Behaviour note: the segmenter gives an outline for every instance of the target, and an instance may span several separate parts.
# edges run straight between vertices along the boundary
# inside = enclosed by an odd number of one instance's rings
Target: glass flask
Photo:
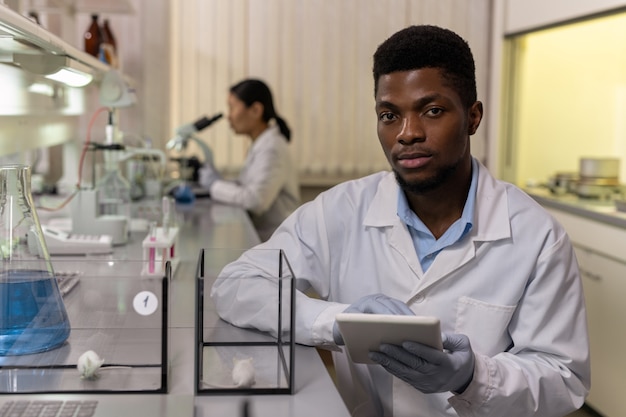
[[[70,325],[65,307],[61,296],[32,198],[30,187],[31,168],[25,165],[0,166],[0,356],[30,354],[54,349],[64,343],[70,334]]]
[[[120,156],[113,152],[109,153],[105,151],[105,169],[103,175],[96,185],[98,204],[98,216],[123,216],[126,220],[127,225],[126,230],[130,233],[131,211],[131,186],[128,180],[121,175],[117,159]]]

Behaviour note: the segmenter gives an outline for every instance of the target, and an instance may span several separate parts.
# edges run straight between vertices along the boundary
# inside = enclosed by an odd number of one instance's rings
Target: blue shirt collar
[[[401,220],[407,225],[414,243],[415,248],[421,263],[425,272],[433,261],[436,254],[446,247],[451,245],[461,240],[472,229],[476,202],[476,194],[478,183],[478,165],[476,160],[472,157],[472,176],[467,198],[460,218],[437,240],[430,231],[419,218],[410,208],[404,192],[400,189],[398,194],[397,213]]]

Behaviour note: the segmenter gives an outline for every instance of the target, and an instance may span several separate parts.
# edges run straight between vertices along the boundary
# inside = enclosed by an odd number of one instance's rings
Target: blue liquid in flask
[[[55,277],[47,271],[29,270],[16,270],[12,271],[0,272],[0,356],[29,354],[51,350],[63,344],[70,334],[70,325]]]

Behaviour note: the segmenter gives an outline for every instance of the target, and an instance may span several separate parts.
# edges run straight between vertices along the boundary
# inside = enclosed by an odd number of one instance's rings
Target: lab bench
[[[172,409],[180,398],[193,397],[194,416],[240,416],[243,401],[249,401],[250,413],[253,417],[272,416],[295,416],[302,417],[323,415],[328,416],[347,417],[349,414],[315,347],[295,345],[294,382],[294,394],[264,394],[258,395],[240,394],[236,391],[226,394],[196,395],[194,374],[195,370],[196,314],[195,308],[197,268],[200,250],[213,251],[213,268],[223,266],[244,250],[259,243],[259,239],[246,212],[238,208],[216,203],[208,199],[200,199],[189,205],[177,205],[175,216],[180,232],[176,250],[180,261],[172,275],[168,290],[167,360],[169,364],[168,370],[167,393],[157,395],[163,403],[163,416],[170,415]],[[142,259],[143,253],[142,242],[147,232],[134,232],[126,245],[114,247],[114,253],[107,256],[117,261]],[[47,399],[64,399],[66,394],[0,395],[0,402],[26,398],[31,399],[43,396]],[[229,326],[229,331],[240,333],[244,337],[253,331],[230,326],[217,317],[210,317],[214,312],[205,313],[210,321],[220,322],[220,327]],[[72,393],[72,399],[105,399],[107,394]],[[77,259],[75,263],[83,268],[89,267],[89,259]],[[72,260],[65,257],[52,257],[53,264],[57,261],[66,264]],[[134,393],[128,395],[141,395],[151,402],[155,394]],[[156,350],[151,356],[158,358]],[[74,291],[81,291],[79,284]],[[76,370],[76,379],[80,378]]]

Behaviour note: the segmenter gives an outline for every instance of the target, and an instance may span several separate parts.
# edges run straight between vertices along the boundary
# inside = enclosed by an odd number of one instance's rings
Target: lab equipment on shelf
[[[98,14],[91,14],[91,21],[87,29],[84,34],[84,48],[85,52],[97,58],[100,53],[100,46],[103,40],[104,34],[103,36],[102,29],[98,21],[99,17]]]

